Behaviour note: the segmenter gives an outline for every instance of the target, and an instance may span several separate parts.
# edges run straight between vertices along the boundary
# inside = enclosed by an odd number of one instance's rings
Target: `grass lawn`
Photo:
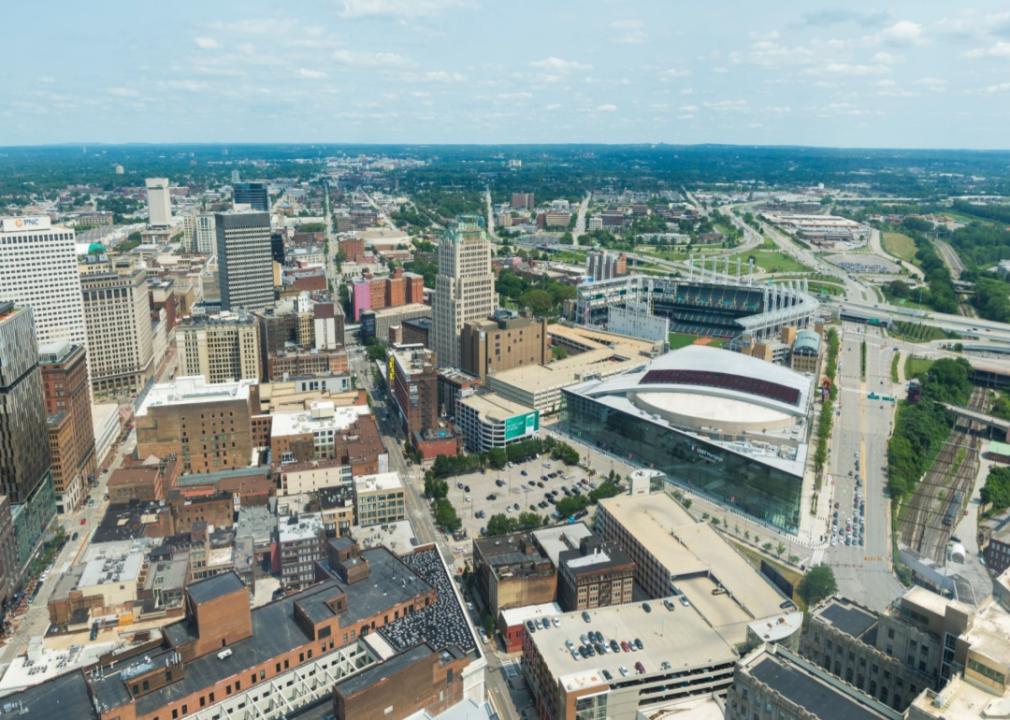
[[[669,333],[668,341],[671,351],[694,344],[704,345],[721,348],[727,340],[721,338],[702,337],[685,333]]]
[[[770,557],[764,555],[759,551],[748,545],[734,541],[727,536],[725,536],[734,546],[755,568],[760,569],[761,559],[767,562],[777,570],[793,585],[794,589],[797,588],[803,577],[802,573],[795,569],[782,563],[776,561]],[[794,591],[793,601],[803,610],[803,602]]]
[[[910,355],[906,358],[904,371],[906,380],[909,380],[916,375],[927,371],[934,361],[926,358],[918,358]]]
[[[927,342],[941,339],[950,338],[951,336],[938,327],[917,323],[898,321],[893,323],[890,333],[893,336],[911,342]]]
[[[844,294],[844,288],[841,286],[836,284],[815,281],[807,283],[810,293],[817,293],[824,292],[829,295],[840,295]]]
[[[731,262],[735,262],[735,257],[741,257],[745,265],[749,257],[754,257],[756,267],[768,273],[797,273],[811,270],[812,269],[780,251],[767,249],[763,247],[745,251],[731,257]]]
[[[553,253],[550,255],[551,259],[561,262],[580,264],[585,262],[588,254],[577,251],[570,250],[566,250]]]
[[[903,233],[891,232],[882,232],[882,244],[885,251],[894,256],[909,262],[914,262],[916,249],[913,239]]]

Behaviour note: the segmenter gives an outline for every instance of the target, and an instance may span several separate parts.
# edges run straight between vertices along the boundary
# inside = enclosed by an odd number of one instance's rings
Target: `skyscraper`
[[[224,310],[248,309],[256,310],[272,306],[274,299],[273,262],[271,251],[271,231],[269,214],[264,212],[233,212],[215,214],[215,220],[221,303]]]
[[[86,324],[88,330],[92,385],[96,393],[115,395],[127,395],[141,391],[153,369],[152,329],[145,272],[128,258],[119,258],[114,262],[103,253],[86,255],[81,264],[81,282]]]
[[[186,239],[189,251],[209,256],[215,254],[216,248],[215,215],[208,213],[194,213],[184,218],[184,226]]]
[[[268,191],[266,183],[256,182],[242,182],[233,184],[233,201],[234,205],[248,205],[250,210],[257,211],[270,212],[270,204]]]
[[[482,320],[493,314],[496,307],[495,279],[491,267],[491,246],[480,218],[475,216],[462,216],[451,225],[439,244],[436,289],[433,305],[433,343],[439,367],[458,367],[460,360],[460,333],[464,324],[473,320]]]
[[[87,336],[73,230],[62,226],[51,226],[50,219],[44,216],[3,218],[0,227],[0,297],[20,305],[31,306],[38,343],[43,344],[65,340],[87,348]]]
[[[20,575],[39,546],[45,532],[57,512],[50,471],[51,459],[48,441],[47,415],[39,363],[39,355],[31,309],[3,300],[0,304],[0,494],[6,495],[11,502],[17,563]]]
[[[168,178],[149,178],[145,180],[149,218],[149,226],[162,227],[170,225],[172,216],[169,183]]]

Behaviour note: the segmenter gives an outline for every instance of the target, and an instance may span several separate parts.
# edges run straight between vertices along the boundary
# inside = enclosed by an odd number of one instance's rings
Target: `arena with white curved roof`
[[[692,345],[663,355],[628,373],[573,385],[564,390],[563,416],[572,435],[644,466],[655,468],[711,497],[788,532],[797,532],[800,516],[800,502],[812,408],[812,377],[750,356],[711,347]]]

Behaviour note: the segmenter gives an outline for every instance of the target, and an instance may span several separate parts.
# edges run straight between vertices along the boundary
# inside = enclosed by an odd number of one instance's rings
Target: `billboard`
[[[539,410],[534,411],[520,415],[514,416],[505,420],[505,429],[504,440],[507,442],[520,438],[531,437],[539,428]]]
[[[28,230],[42,230],[51,228],[51,222],[49,216],[26,216],[24,217],[6,217],[2,219],[2,230],[5,232],[12,232]]]

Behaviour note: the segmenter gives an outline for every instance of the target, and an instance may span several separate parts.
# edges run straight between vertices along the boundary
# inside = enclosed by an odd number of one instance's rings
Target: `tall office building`
[[[120,258],[113,262],[106,254],[94,253],[83,258],[80,266],[82,294],[88,335],[92,385],[96,393],[119,394],[129,395],[140,391],[151,374],[153,367],[152,329],[145,272],[128,258]]]
[[[157,227],[170,226],[172,217],[171,204],[171,198],[169,188],[169,182],[167,178],[147,178],[145,182],[147,193],[147,199],[149,219],[149,225]]]
[[[213,255],[216,249],[215,215],[208,213],[201,213],[195,212],[184,217],[184,228],[187,247],[192,252],[208,256]]]
[[[270,204],[268,190],[266,183],[256,182],[240,182],[233,184],[233,201],[234,205],[248,205],[250,210],[266,212],[270,212]]]
[[[475,216],[463,216],[451,225],[439,244],[436,289],[433,305],[433,326],[434,346],[439,367],[458,367],[460,362],[460,332],[465,323],[476,320],[482,320],[492,315],[496,308],[495,278],[491,266],[491,246],[480,218]]]
[[[62,463],[59,477],[54,473],[54,487],[57,497],[58,509],[62,512],[75,509],[84,498],[87,483],[95,477],[97,464],[86,355],[83,347],[67,342],[60,342],[39,346],[39,359],[47,414],[51,417],[64,415],[71,429],[72,450],[69,454],[72,463]]]
[[[269,213],[264,212],[234,212],[216,214],[215,218],[221,304],[224,310],[256,310],[272,306],[274,297],[273,259],[271,253],[271,234]]]
[[[56,513],[56,504],[50,471],[51,459],[48,438],[47,416],[39,363],[39,355],[31,309],[5,300],[0,305],[0,493],[11,501],[17,564],[21,574],[41,542],[44,534]]]
[[[31,307],[37,340],[41,344],[66,340],[87,348],[86,329],[73,230],[62,226],[52,226],[48,217],[4,217],[0,223],[0,298]]]

